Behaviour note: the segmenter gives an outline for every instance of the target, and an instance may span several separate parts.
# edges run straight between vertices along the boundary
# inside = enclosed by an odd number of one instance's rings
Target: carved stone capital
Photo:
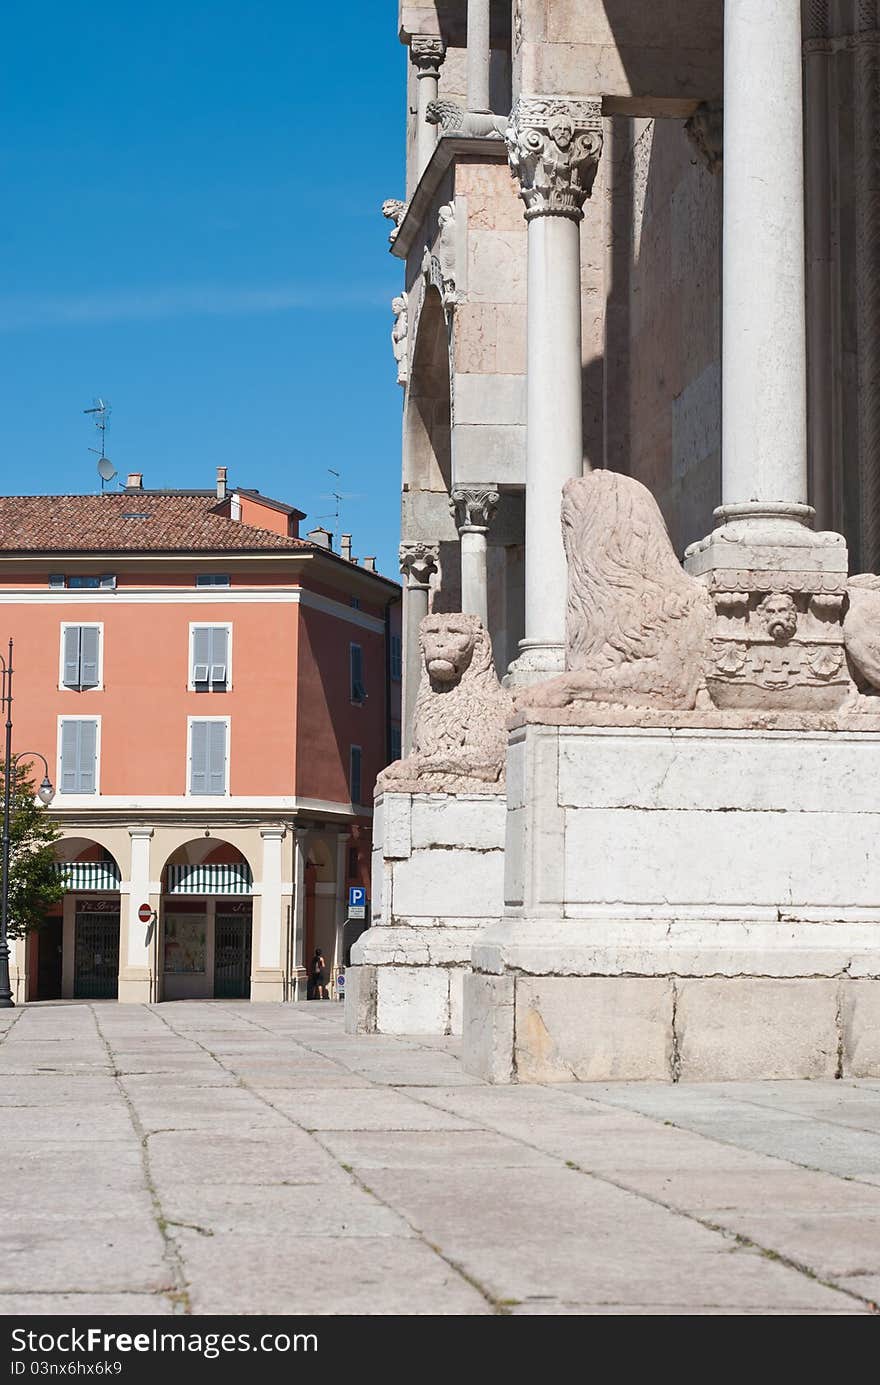
[[[583,217],[583,204],[591,193],[603,147],[603,128],[600,101],[550,97],[523,97],[515,104],[506,133],[510,167],[520,183],[520,195],[525,204],[526,220],[545,215],[557,215],[579,220]]]
[[[439,548],[437,544],[430,544],[423,541],[402,542],[399,549],[399,559],[400,569],[410,587],[428,587],[431,578],[439,569]]]
[[[439,78],[439,70],[446,57],[446,48],[441,38],[416,35],[410,39],[410,57],[419,78],[428,76]]]
[[[500,497],[497,489],[492,483],[478,486],[453,487],[450,499],[450,508],[459,531],[486,531],[495,515]]]

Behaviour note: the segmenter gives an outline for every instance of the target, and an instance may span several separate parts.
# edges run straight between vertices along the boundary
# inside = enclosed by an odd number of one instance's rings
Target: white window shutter
[[[82,626],[80,630],[80,675],[79,684],[81,688],[93,688],[99,685],[99,653],[100,629],[96,626]]]
[[[92,720],[80,720],[77,724],[79,728],[79,742],[77,762],[77,792],[85,794],[94,793],[96,789],[97,727],[97,722]]]
[[[207,771],[208,763],[208,730],[210,723],[203,721],[192,721],[191,726],[191,753],[190,776],[190,793],[195,794],[205,794],[209,792]]]
[[[73,793],[77,791],[78,778],[79,722],[75,720],[62,720],[61,727],[61,783],[60,787],[62,793]]]
[[[192,640],[192,654],[193,666],[191,672],[191,682],[196,683],[208,682],[208,672],[211,660],[211,642],[212,631],[210,626],[193,627]]]
[[[208,740],[209,752],[208,771],[209,793],[219,795],[224,794],[226,783],[227,725],[223,720],[207,723],[209,733]]]
[[[215,626],[210,630],[211,638],[211,680],[212,686],[226,686],[228,679],[228,656],[229,632],[226,626]]]
[[[63,686],[70,688],[80,688],[80,658],[81,636],[82,627],[76,626],[67,626],[63,633]]]

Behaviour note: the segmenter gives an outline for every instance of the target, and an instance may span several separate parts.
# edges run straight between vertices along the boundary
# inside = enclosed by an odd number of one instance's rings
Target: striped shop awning
[[[55,868],[65,890],[69,892],[86,891],[120,891],[120,870],[114,861],[82,861],[80,862],[55,862]]]
[[[250,868],[245,862],[227,864],[169,865],[166,870],[166,893],[174,895],[251,895],[253,880]]]

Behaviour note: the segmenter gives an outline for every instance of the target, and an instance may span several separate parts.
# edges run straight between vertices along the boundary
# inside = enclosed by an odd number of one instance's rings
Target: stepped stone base
[[[503,906],[503,872],[506,801],[500,794],[420,794],[388,793],[375,800],[372,927],[355,944],[346,978],[346,1030],[353,1033],[422,1034],[461,1034],[462,1023],[462,985],[474,944],[486,929],[499,921]]]
[[[876,731],[732,731],[680,724],[670,728],[523,724],[512,733],[509,758],[505,917],[476,942],[463,998],[465,1063],[471,1071],[492,1081],[714,1080],[880,1075],[880,736]]]

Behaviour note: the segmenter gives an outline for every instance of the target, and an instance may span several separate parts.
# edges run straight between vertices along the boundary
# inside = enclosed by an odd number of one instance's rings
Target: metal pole
[[[10,1008],[14,1006],[11,989],[9,965],[8,922],[10,850],[10,820],[12,764],[12,691],[13,661],[13,642],[10,638],[9,645],[8,663],[4,671],[4,699],[6,710],[4,778],[3,830],[2,841],[2,905],[0,909],[0,1008]]]

